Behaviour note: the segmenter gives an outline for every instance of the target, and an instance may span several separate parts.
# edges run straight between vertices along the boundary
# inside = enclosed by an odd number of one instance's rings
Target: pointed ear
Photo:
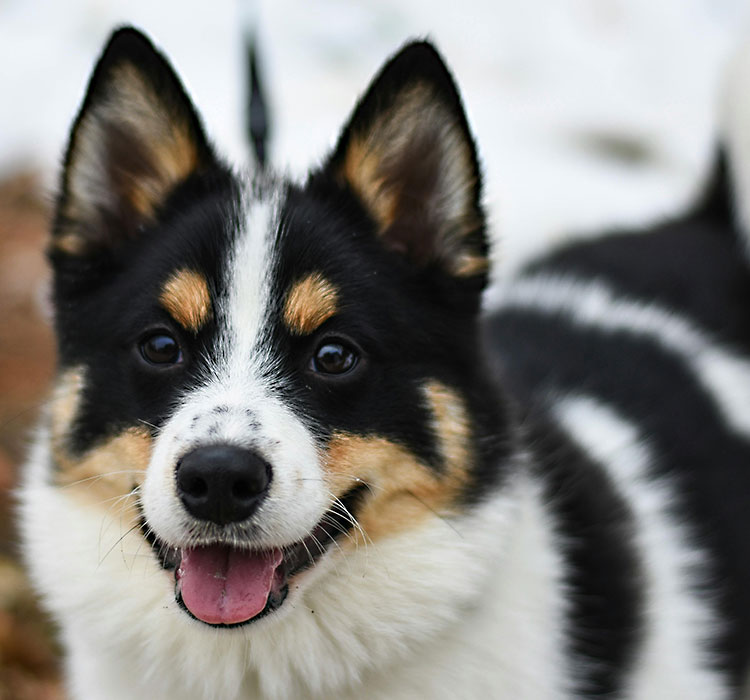
[[[65,159],[51,250],[53,257],[89,256],[133,238],[141,228],[155,218],[161,206],[175,186],[215,161],[198,117],[178,78],[166,60],[140,32],[125,27],[112,35],[92,75],[84,101],[73,127]]]
[[[428,42],[416,42],[406,46],[384,66],[356,107],[327,166],[338,180],[354,192],[376,223],[380,237],[388,248],[401,252],[418,265],[425,266],[436,263],[453,276],[462,278],[487,277],[488,257],[484,228],[484,215],[480,204],[481,182],[475,148],[456,86],[440,56]]]

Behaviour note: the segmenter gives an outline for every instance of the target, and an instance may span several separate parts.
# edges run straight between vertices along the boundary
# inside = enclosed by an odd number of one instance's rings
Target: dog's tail
[[[267,161],[268,143],[270,128],[267,103],[257,56],[257,34],[253,27],[247,27],[244,38],[244,48],[246,63],[246,69],[248,77],[247,84],[245,119],[246,136],[252,149],[257,168],[263,171]]]
[[[730,173],[729,158],[727,150],[721,143],[716,150],[706,182],[693,213],[700,218],[704,218],[719,222],[728,222],[731,228],[737,217],[734,206],[735,197],[733,179]]]

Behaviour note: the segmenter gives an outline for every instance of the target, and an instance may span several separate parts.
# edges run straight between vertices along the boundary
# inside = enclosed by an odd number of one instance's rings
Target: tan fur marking
[[[179,324],[188,330],[197,333],[212,316],[211,300],[208,285],[204,276],[197,272],[190,270],[184,269],[178,271],[171,276],[164,285],[159,299],[161,304]]]
[[[340,433],[333,436],[326,451],[326,469],[331,491],[340,496],[361,482],[370,486],[366,503],[358,513],[358,521],[367,538],[372,541],[410,529],[431,516],[446,516],[456,512],[457,500],[466,484],[467,472],[472,456],[470,445],[471,430],[463,402],[455,392],[439,382],[432,381],[426,385],[424,391],[434,416],[434,429],[444,460],[444,470],[439,472],[423,463],[406,448],[382,437]],[[355,542],[362,534],[355,533]]]
[[[313,273],[293,284],[287,294],[283,311],[283,321],[292,333],[300,335],[310,334],[338,311],[338,292],[335,286],[318,273]]]
[[[73,457],[65,451],[59,449],[55,454],[58,470],[57,483],[62,486],[74,489],[78,493],[104,505],[108,505],[120,497],[126,497],[143,481],[150,458],[152,447],[152,440],[147,428],[132,427],[94,447],[82,455]]]
[[[358,196],[369,208],[378,223],[380,232],[385,231],[393,224],[397,205],[396,193],[391,189],[386,187],[384,178],[379,172],[385,153],[380,152],[377,146],[365,139],[358,139],[354,138],[349,147],[344,164],[343,176]]]
[[[81,366],[68,370],[59,378],[53,391],[50,407],[50,423],[53,440],[53,444],[56,448],[58,442],[64,439],[77,415],[80,402],[80,398],[84,385],[84,370]]]
[[[476,254],[467,253],[456,256],[453,272],[457,277],[472,277],[476,275],[486,273],[490,266],[489,261],[486,257]]]
[[[436,233],[436,253],[450,273],[460,277],[470,277],[487,271],[488,263],[481,253],[468,248],[464,237],[479,226],[471,200],[474,185],[473,168],[470,151],[457,125],[426,85],[415,85],[397,97],[394,106],[379,117],[366,133],[351,135],[340,174],[368,208],[377,222],[381,236],[410,208],[423,207],[423,213],[444,224]],[[438,173],[435,188],[426,201],[414,202],[412,191],[402,191],[404,185],[394,173],[394,166],[414,142],[428,135],[440,151],[439,161],[442,165]]]
[[[146,427],[132,427],[96,446],[80,456],[71,454],[67,439],[78,412],[81,394],[84,384],[84,371],[80,368],[75,368],[62,375],[53,393],[50,421],[52,451],[56,467],[55,480],[58,485],[107,508],[117,501],[119,511],[133,517],[137,514],[134,508],[135,497],[127,498],[134,488],[142,482],[151,455],[152,439]],[[122,496],[123,502],[118,501]]]
[[[171,189],[197,168],[198,154],[194,143],[190,136],[188,125],[176,119],[166,112],[160,96],[154,92],[136,68],[128,63],[115,70],[113,81],[115,93],[110,99],[111,108],[103,116],[115,123],[119,122],[138,136],[146,148],[153,174],[133,181],[130,191],[126,193],[134,209],[146,217],[151,217]]]
[[[364,203],[368,206],[378,222],[381,233],[394,224],[399,198],[403,195],[388,182],[385,173],[426,119],[433,115],[425,114],[424,105],[432,103],[430,90],[424,86],[417,85],[400,95],[394,107],[380,117],[367,133],[353,136],[345,157],[342,175]]]
[[[450,473],[464,475],[472,456],[470,451],[471,439],[471,428],[464,403],[455,391],[440,382],[434,380],[425,384],[424,391],[434,417],[434,430],[444,461],[446,470]]]
[[[134,65],[126,64],[114,69],[106,99],[87,113],[75,132],[69,174],[69,192],[62,219],[73,223],[59,232],[52,244],[53,248],[72,255],[80,255],[89,251],[96,242],[88,239],[92,232],[79,230],[80,222],[97,221],[101,207],[118,209],[118,201],[125,201],[146,221],[152,218],[171,190],[199,167],[199,153],[191,136],[189,124],[179,117],[169,113],[160,96],[154,92]],[[115,130],[127,136],[132,162],[127,172],[113,171],[108,161],[108,137]]]
[[[84,238],[78,234],[73,232],[68,232],[57,236],[53,239],[51,244],[52,248],[60,252],[68,255],[77,256],[84,254],[87,250],[87,244]]]

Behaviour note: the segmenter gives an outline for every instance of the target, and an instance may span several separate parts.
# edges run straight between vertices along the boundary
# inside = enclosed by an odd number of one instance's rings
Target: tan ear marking
[[[54,251],[73,256],[85,254],[97,248],[105,238],[102,228],[108,222],[101,217],[105,211],[134,236],[137,223],[152,221],[172,190],[200,167],[200,151],[189,118],[178,110],[171,112],[170,107],[132,63],[125,63],[113,68],[103,95],[83,114],[72,136],[70,158],[66,172],[66,195],[62,204],[59,228],[51,245]]]
[[[293,284],[286,296],[282,316],[285,324],[291,332],[297,335],[304,335],[312,333],[323,323],[335,314],[338,309],[338,292],[335,286],[318,272],[310,274]]]
[[[490,266],[488,258],[482,256],[478,254],[467,253],[457,256],[453,265],[453,273],[459,277],[471,277],[488,272]]]
[[[181,269],[174,273],[163,286],[159,300],[161,304],[178,323],[186,329],[196,333],[211,319],[212,315],[211,299],[207,281],[203,275],[195,271],[187,269]]]
[[[51,249],[70,256],[80,256],[87,252],[88,248],[87,242],[82,236],[77,233],[72,231],[68,231],[60,234],[54,237],[51,242]]]
[[[423,262],[439,260],[446,270],[457,277],[471,277],[486,272],[488,265],[483,252],[476,249],[469,237],[483,225],[474,201],[478,180],[470,143],[457,118],[435,94],[433,88],[422,83],[406,88],[366,126],[351,134],[338,173],[340,180],[348,184],[377,223],[378,232],[386,244]]]
[[[396,194],[385,186],[385,179],[379,172],[384,154],[378,152],[377,146],[363,139],[354,139],[350,145],[343,166],[343,176],[362,201],[367,205],[377,221],[380,233],[385,230],[393,223],[397,204]]]
[[[151,217],[156,209],[164,200],[171,189],[198,167],[198,153],[186,122],[167,113],[161,99],[132,64],[125,64],[113,71],[113,92],[98,118],[101,124],[119,125],[119,129],[135,136],[148,169],[138,178],[134,178],[128,183],[123,183],[128,188],[123,193],[135,210],[145,217]]]
[[[375,122],[366,133],[353,135],[343,164],[342,175],[375,216],[382,234],[394,221],[399,203],[404,193],[399,190],[398,184],[390,175],[389,171],[398,160],[400,154],[411,145],[410,141],[420,132],[428,116],[423,107],[431,102],[431,92],[426,86],[416,85],[400,95],[393,106],[379,115]]]

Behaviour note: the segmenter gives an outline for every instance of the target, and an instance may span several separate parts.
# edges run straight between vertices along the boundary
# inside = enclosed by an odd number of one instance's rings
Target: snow
[[[33,162],[53,185],[56,165],[91,68],[108,33],[118,24],[131,23],[147,31],[177,67],[220,150],[236,159],[246,159],[242,122],[244,76],[241,37],[248,22],[258,27],[260,54],[273,116],[272,160],[276,165],[297,175],[326,153],[357,96],[386,57],[410,37],[431,37],[437,44],[457,77],[479,145],[486,176],[486,198],[504,271],[559,239],[589,234],[613,225],[643,223],[676,210],[692,196],[705,176],[715,140],[716,113],[723,69],[730,51],[741,40],[749,6],[742,0],[479,0],[460,2],[429,0],[342,0],[190,1],[0,0],[0,172]]]

